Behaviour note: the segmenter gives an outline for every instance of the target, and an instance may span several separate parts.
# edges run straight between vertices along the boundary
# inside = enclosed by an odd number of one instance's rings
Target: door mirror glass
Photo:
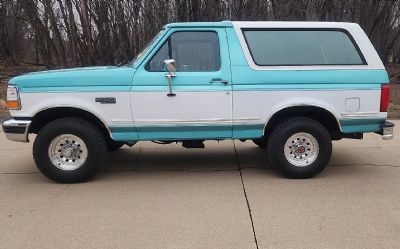
[[[164,60],[164,62],[168,71],[171,75],[171,76],[175,76],[176,74],[176,64],[174,59],[166,59],[168,60]]]

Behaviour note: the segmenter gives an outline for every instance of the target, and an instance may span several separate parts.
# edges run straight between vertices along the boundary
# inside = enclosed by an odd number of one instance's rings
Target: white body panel
[[[165,92],[142,92],[132,93],[137,107],[133,107],[133,117],[139,117],[133,120],[130,110],[130,92],[115,92],[111,94],[117,98],[117,104],[100,104],[93,101],[96,96],[110,96],[110,92],[98,93],[100,92],[84,93],[25,93],[21,94],[23,109],[18,111],[11,111],[13,117],[32,117],[42,110],[54,107],[74,107],[89,111],[98,117],[108,126],[128,125],[147,126],[156,124],[163,125],[185,123],[193,125],[200,124],[226,124],[233,123],[237,124],[266,123],[273,114],[287,107],[309,105],[323,108],[331,112],[338,120],[352,118],[386,118],[387,114],[379,112],[380,90],[299,90],[295,91],[236,91],[231,95],[229,91],[223,92],[177,92],[177,97],[167,99]],[[352,98],[357,95],[360,100],[360,109],[356,112],[346,112],[346,99]],[[235,101],[233,108],[233,122],[231,112],[226,112],[232,105],[232,96]],[[197,105],[188,105],[187,102],[198,103]]]
[[[205,91],[193,92],[183,92],[176,92],[176,97],[168,97],[165,92],[132,92],[133,104],[133,115],[135,118],[135,124],[138,126],[146,126],[158,124],[177,124],[181,123],[192,124],[203,124],[207,123],[211,124],[220,123],[231,123],[232,115],[230,110],[232,109],[232,97],[230,91],[221,91],[209,92]]]
[[[259,118],[261,123],[266,124],[275,113],[285,108],[295,106],[311,106],[320,107],[327,110],[333,114],[338,121],[345,118],[386,118],[386,113],[379,112],[380,100],[380,90],[310,90],[292,91],[237,91],[233,92],[233,97],[235,101],[233,108],[233,116],[238,119],[251,116]],[[346,112],[346,107],[345,103],[347,98],[351,98],[358,95],[361,100],[360,109],[356,112],[352,113]]]
[[[15,117],[33,117],[39,112],[46,109],[57,107],[73,107],[88,111],[95,115],[103,121],[105,125],[110,126],[114,124],[129,124],[133,125],[133,121],[130,104],[130,92],[69,92],[57,93],[45,92],[43,93],[21,93],[21,103],[23,107],[22,110],[16,111],[11,111],[11,115]],[[108,97],[112,96],[116,98],[117,102],[116,104],[103,104],[95,102],[95,97]]]

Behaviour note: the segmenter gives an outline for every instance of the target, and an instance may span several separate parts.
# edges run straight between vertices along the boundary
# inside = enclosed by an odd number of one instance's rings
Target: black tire
[[[107,143],[107,147],[108,151],[113,152],[111,151],[115,151],[121,148],[125,143],[119,142],[117,142],[112,140]]]
[[[85,181],[93,177],[99,167],[100,167],[105,163],[107,154],[107,145],[104,137],[100,130],[90,122],[79,118],[68,117],[58,119],[47,124],[41,129],[36,138],[33,145],[33,154],[34,160],[37,166],[42,173],[49,178],[57,182],[64,183],[75,183]],[[78,137],[85,143],[87,150],[87,156],[86,160],[79,168],[72,170],[64,170],[59,168],[51,162],[48,151],[51,143],[55,138],[64,134],[71,134]]]
[[[321,172],[327,165],[331,157],[332,151],[332,143],[330,135],[326,128],[321,124],[313,119],[305,117],[294,117],[285,120],[277,125],[273,130],[268,140],[267,150],[270,161],[277,169],[281,174],[289,178],[303,179],[312,177]],[[319,152],[313,163],[306,166],[296,166],[288,161],[289,160],[285,157],[284,148],[287,140],[292,136],[299,133],[307,133],[313,136],[317,142],[319,147]],[[304,151],[304,146],[301,150]]]
[[[262,138],[259,138],[252,140],[258,147],[265,150],[267,147],[267,141],[265,137],[260,137]]]

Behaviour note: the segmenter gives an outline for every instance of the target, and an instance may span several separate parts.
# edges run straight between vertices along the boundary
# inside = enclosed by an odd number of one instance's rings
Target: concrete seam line
[[[33,174],[37,174],[41,172],[18,172],[20,173],[16,172],[1,172],[0,174],[3,175],[22,175]]]
[[[239,157],[237,151],[236,145],[234,140],[232,140],[235,152],[238,168],[241,180],[242,186],[243,191],[247,206],[251,223],[254,238],[255,246],[256,244],[256,249],[259,249],[258,243],[255,230],[252,214],[250,205],[245,187],[242,173],[242,169],[240,165]]]
[[[381,167],[391,167],[396,168],[400,167],[400,165],[396,165],[380,164],[382,165],[376,164],[356,164],[358,165],[352,164],[332,164],[327,166],[336,167],[340,167],[357,166],[364,166]]]

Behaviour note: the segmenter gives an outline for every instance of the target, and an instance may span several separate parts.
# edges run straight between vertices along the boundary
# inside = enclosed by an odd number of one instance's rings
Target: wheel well
[[[295,106],[293,107],[289,107],[281,110],[274,114],[269,120],[265,129],[265,135],[274,128],[277,124],[286,119],[290,117],[299,116],[308,117],[313,119],[319,122],[326,127],[326,129],[330,132],[331,136],[340,132],[340,127],[338,122],[334,115],[329,111],[323,108],[314,106]]]
[[[57,107],[53,108],[47,109],[41,111],[35,115],[32,119],[32,123],[30,125],[29,129],[29,133],[33,133],[37,134],[46,124],[57,119],[65,117],[74,117],[83,119],[88,121],[92,123],[99,128],[107,140],[111,139],[109,131],[103,122],[96,116],[92,113],[88,111],[82,109],[70,107]]]

